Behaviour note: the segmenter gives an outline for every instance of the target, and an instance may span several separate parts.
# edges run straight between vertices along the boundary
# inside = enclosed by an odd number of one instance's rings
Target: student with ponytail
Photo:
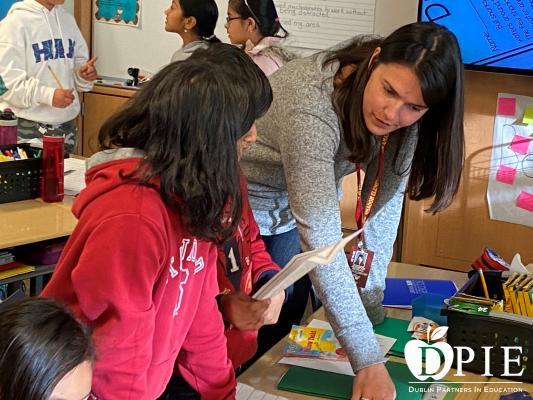
[[[231,43],[244,46],[244,50],[263,71],[268,76],[275,72],[285,63],[295,57],[280,47],[284,39],[288,37],[288,33],[283,27],[280,22],[273,0],[229,0],[225,27],[227,31]]]
[[[214,0],[172,0],[169,8],[165,12],[166,17],[165,24],[165,30],[168,32],[175,32],[180,36],[183,42],[182,48],[176,51],[171,58],[171,62],[179,61],[187,59],[194,51],[200,48],[206,49],[212,43],[221,42],[215,35],[214,32],[218,17],[218,9]]]

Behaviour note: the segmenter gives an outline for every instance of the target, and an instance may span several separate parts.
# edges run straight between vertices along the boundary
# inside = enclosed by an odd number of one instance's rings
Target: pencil
[[[51,74],[57,85],[60,89],[64,89],[64,88],[54,71],[50,65],[48,63],[47,67]]]
[[[482,269],[478,269],[478,271],[483,289],[484,294],[487,299],[490,299],[487,286],[484,275],[482,271]]]

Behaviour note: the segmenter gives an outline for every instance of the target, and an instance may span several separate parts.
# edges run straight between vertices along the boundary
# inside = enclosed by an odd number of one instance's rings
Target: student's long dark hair
[[[357,70],[334,89],[332,100],[344,132],[344,138],[351,152],[349,159],[354,162],[366,162],[373,156],[379,138],[369,132],[364,122],[362,107],[364,91],[371,73],[378,65],[393,63],[403,65],[413,69],[420,83],[424,102],[430,108],[415,125],[418,127],[418,141],[410,168],[410,175],[406,191],[410,199],[419,200],[434,196],[433,204],[426,211],[435,213],[448,207],[457,193],[464,161],[463,98],[463,67],[459,47],[455,36],[446,28],[437,24],[428,22],[419,22],[403,26],[384,39],[373,37],[361,37],[355,40],[348,46],[332,53],[324,64],[338,61],[340,68],[347,65],[358,66]],[[382,49],[370,66],[371,56],[378,46]],[[411,128],[402,128],[399,133]]]
[[[237,140],[247,133],[256,119],[267,111],[272,101],[271,87],[265,75],[243,51],[228,44],[216,43],[205,49],[198,50],[186,60],[170,64],[162,70],[134,96],[125,108],[105,122],[100,131],[99,138],[102,149],[129,147],[145,150],[146,155],[139,168],[141,184],[148,184],[157,176],[160,182],[160,193],[165,203],[178,210],[193,234],[208,240],[223,240],[232,235],[240,220],[242,208],[237,147]]]
[[[214,32],[218,18],[218,9],[214,0],[178,0],[184,17],[194,17],[196,20],[196,24],[193,30],[201,39],[211,43],[216,43],[221,41],[215,36]]]
[[[229,5],[242,19],[251,18],[255,20],[258,29],[262,36],[267,37],[275,37],[284,38],[288,37],[288,33],[281,24],[273,0],[229,0]]]
[[[39,400],[48,399],[55,387],[64,376],[78,365],[87,360],[92,361],[94,354],[93,347],[89,332],[74,317],[67,309],[50,299],[40,298],[28,298],[0,308],[0,400]]]

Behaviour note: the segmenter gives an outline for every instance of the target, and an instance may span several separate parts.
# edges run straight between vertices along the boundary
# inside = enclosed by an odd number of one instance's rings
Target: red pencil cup
[[[43,136],[42,174],[41,179],[41,198],[46,202],[58,202],[63,200],[64,194],[64,138],[59,136]]]

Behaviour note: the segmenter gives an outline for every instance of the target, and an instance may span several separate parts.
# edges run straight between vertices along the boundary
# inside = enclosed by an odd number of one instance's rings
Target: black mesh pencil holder
[[[506,380],[510,379],[533,382],[533,318],[504,313],[502,317],[473,315],[447,309],[449,331],[448,329],[447,340],[452,347],[461,346],[470,347],[474,352],[474,358],[472,362],[463,365],[463,369],[481,374],[485,374],[487,358],[489,370],[492,375]],[[502,281],[501,272],[484,272],[490,298],[503,299]],[[458,292],[479,296],[484,296],[478,274],[473,272],[469,281]],[[505,352],[504,347],[521,347],[521,349],[507,349],[507,360],[520,359],[520,366],[515,362],[507,362],[507,374],[517,374],[523,369],[522,376],[513,376],[505,375]],[[488,358],[486,347],[491,347]],[[454,366],[456,366],[457,357],[454,357]]]
[[[35,198],[40,196],[41,158],[29,158],[18,160],[0,162],[0,203],[5,203]],[[24,149],[28,157],[35,157],[41,150],[26,144],[19,144],[15,146],[11,145],[0,146],[1,151],[9,150],[12,151],[18,148]]]

